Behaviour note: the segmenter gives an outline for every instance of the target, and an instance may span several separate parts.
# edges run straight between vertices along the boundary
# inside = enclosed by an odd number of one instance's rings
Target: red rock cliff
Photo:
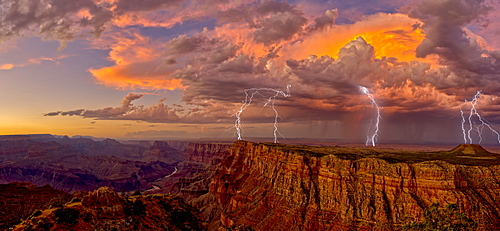
[[[416,163],[392,163],[376,158],[343,158],[339,155],[297,152],[278,145],[260,144],[238,141],[233,146],[228,157],[222,161],[212,182],[209,193],[215,196],[222,210],[219,229],[231,227],[250,227],[257,230],[399,230],[405,224],[413,220],[422,220],[422,211],[433,203],[447,204],[454,203],[471,218],[477,221],[480,230],[496,230],[500,225],[500,165],[482,166],[469,166],[449,163],[442,161],[427,161]]]

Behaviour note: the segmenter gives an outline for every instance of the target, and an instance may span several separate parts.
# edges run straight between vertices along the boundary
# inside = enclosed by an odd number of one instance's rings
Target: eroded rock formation
[[[433,203],[447,204],[456,203],[462,212],[477,221],[480,230],[496,230],[500,225],[500,166],[489,164],[482,153],[467,152],[468,157],[481,158],[483,166],[471,164],[454,164],[441,160],[419,160],[415,154],[396,153],[389,157],[379,150],[363,149],[352,150],[337,148],[330,152],[315,148],[293,148],[289,146],[270,144],[261,144],[239,141],[232,146],[229,156],[221,162],[210,188],[210,193],[215,199],[222,210],[219,219],[212,223],[212,229],[251,227],[256,230],[396,230],[409,222],[421,220],[423,211]],[[449,155],[461,155],[453,152],[431,153],[438,159],[447,159]],[[490,154],[489,158],[497,158],[497,154]],[[456,148],[468,150],[468,146]],[[370,157],[379,155],[384,158]]]
[[[26,230],[135,230],[201,230],[204,228],[198,218],[198,212],[193,208],[184,202],[182,198],[177,197],[173,195],[149,195],[121,196],[106,186],[89,193],[83,192],[75,193],[75,198],[69,202],[62,205],[39,211],[32,214],[29,218],[12,229],[17,231]]]

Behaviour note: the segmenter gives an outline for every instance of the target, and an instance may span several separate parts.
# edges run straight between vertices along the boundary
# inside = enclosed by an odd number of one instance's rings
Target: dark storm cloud
[[[446,108],[453,106],[454,97],[441,96],[437,90],[433,90],[425,80],[442,77],[442,73],[431,72],[429,64],[414,62],[399,62],[394,58],[375,59],[373,47],[360,37],[345,46],[339,53],[337,60],[327,56],[320,57],[312,56],[308,59],[300,60],[289,60],[287,64],[294,88],[293,96],[308,103],[315,102],[319,104],[316,108],[306,104],[297,104],[298,111],[309,110],[309,114],[317,118],[324,118],[325,112],[335,112],[335,114],[328,113],[329,118],[337,118],[343,114],[366,104],[366,96],[360,93],[359,87],[364,86],[369,88],[383,107],[390,108],[398,108],[397,113],[407,114],[410,112],[425,111],[437,116],[449,115]],[[426,95],[419,94],[422,90]],[[439,111],[445,111],[442,113],[435,113]]]
[[[279,42],[283,40],[288,40],[301,31],[307,22],[307,20],[304,16],[303,12],[299,10],[295,7],[285,2],[267,1],[263,1],[258,5],[256,10],[258,17],[255,21],[254,27],[257,29],[254,33],[254,40],[268,45]]]
[[[46,39],[53,39],[62,41],[64,47],[64,42],[83,36],[86,32],[95,36],[99,36],[105,28],[106,23],[110,21],[113,16],[108,4],[103,4],[97,5],[91,0],[68,1],[62,0],[33,0],[27,1],[7,0],[1,2],[2,12],[0,34],[0,39],[4,41],[14,37],[20,36],[33,32],[41,36]],[[88,14],[78,15],[82,10],[86,10]],[[87,32],[81,30],[88,28]]]
[[[148,11],[156,10],[173,6],[179,6],[180,4],[184,0],[118,0],[116,3],[116,10],[118,13],[125,12]]]
[[[291,39],[296,35],[302,32],[308,20],[304,17],[304,13],[296,7],[286,2],[280,2],[268,0],[264,0],[257,4],[242,5],[219,12],[216,15],[219,23],[236,23],[240,22],[247,23],[249,27],[255,29],[253,33],[254,41],[268,45],[270,45]],[[325,18],[321,23],[327,23]]]
[[[178,113],[178,109],[173,109],[161,102],[150,107],[136,106],[132,104],[132,101],[136,100],[142,97],[142,95],[137,95],[130,93],[124,97],[119,107],[109,107],[93,110],[87,110],[83,109],[71,111],[65,111],[51,112],[44,115],[47,116],[53,116],[57,115],[68,116],[80,116],[86,118],[93,118],[103,120],[142,120],[150,122],[175,122],[179,120],[177,113]]]
[[[44,114],[44,116],[56,116],[60,115],[62,111],[58,111],[56,112],[52,112]]]
[[[61,41],[61,48],[69,41],[89,35],[98,36],[110,25],[112,20],[121,15],[141,11],[148,11],[165,9],[174,6],[178,6],[183,0],[171,0],[167,1],[159,0],[120,0],[115,3],[103,2],[98,3],[93,0],[5,0],[0,3],[2,11],[2,16],[0,20],[0,41],[5,41],[15,37],[24,36],[40,36],[45,39]]]
[[[258,29],[254,33],[254,37],[256,41],[269,45],[283,40],[287,40],[291,39],[294,35],[302,31],[303,27],[307,21],[302,12],[298,11],[288,11],[284,12],[273,13],[270,17],[259,20],[256,26]]]
[[[484,18],[491,9],[490,7],[486,5],[484,0],[423,0],[409,15],[420,20],[424,23],[422,26],[426,34],[425,39],[416,51],[417,57],[425,57],[431,54],[437,54],[442,58],[441,63],[445,65],[452,65],[456,68],[483,75],[494,74],[500,74],[500,58],[497,51],[491,52],[483,49],[475,38],[468,34],[464,27],[473,22],[476,22]]]
[[[230,72],[240,74],[249,73],[253,73],[254,69],[254,65],[253,62],[250,57],[249,57],[245,55],[241,54],[236,57],[235,58],[222,63],[217,67],[217,71],[220,72]]]
[[[179,59],[174,61],[177,63],[182,62],[182,59],[187,60],[190,62],[209,63],[217,64],[227,60],[230,58],[235,56],[239,48],[239,46],[220,39],[210,39],[201,33],[190,37],[185,35],[181,35],[171,40],[164,45],[166,49],[165,55],[167,56],[165,60]]]
[[[183,54],[198,51],[205,51],[210,48],[204,45],[208,45],[212,42],[208,38],[200,35],[189,37],[186,35],[182,35],[178,37],[173,39],[164,45],[167,47],[169,55],[170,54],[176,55]]]
[[[326,10],[324,14],[314,20],[315,22],[314,29],[323,29],[331,26],[335,24],[335,21],[338,16],[338,10],[336,9],[332,9],[334,10]]]
[[[86,110],[82,109],[77,109],[79,110],[75,110],[63,112],[59,112],[60,115],[64,116],[68,115],[69,116],[80,115]]]
[[[482,1],[423,1],[412,12],[412,16],[422,21],[422,27],[426,34],[426,38],[417,51],[418,56],[423,57],[432,54],[440,54],[442,63],[448,65],[431,69],[431,64],[417,61],[404,62],[392,57],[378,57],[375,48],[360,37],[346,44],[338,53],[319,57],[312,55],[308,58],[281,58],[280,49],[293,49],[293,45],[322,33],[334,40],[333,26],[338,16],[336,10],[328,10],[309,23],[299,8],[284,2],[267,1],[235,7],[215,13],[220,24],[230,24],[230,26],[211,31],[207,29],[195,34],[178,36],[160,45],[158,60],[170,67],[164,73],[168,78],[182,80],[183,100],[189,107],[170,107],[160,103],[150,107],[136,106],[131,103],[141,95],[129,94],[123,100],[121,106],[98,109],[47,113],[46,116],[63,115],[75,115],[89,118],[119,120],[140,120],[152,122],[211,123],[234,121],[232,117],[245,98],[244,88],[270,88],[284,91],[288,84],[292,84],[291,97],[277,97],[276,105],[285,121],[340,120],[351,112],[362,111],[371,108],[370,101],[359,90],[359,86],[368,87],[385,110],[409,119],[424,115],[444,117],[456,114],[455,108],[466,98],[470,98],[478,87],[485,87],[485,92],[492,92],[498,88],[497,61],[500,52],[486,51],[462,28],[488,11],[482,5]],[[390,20],[404,17],[411,22],[407,25],[383,30],[380,34],[411,40],[414,35],[411,26],[414,22],[406,16],[390,17],[385,14],[377,14],[383,20],[372,22],[363,21],[356,25],[366,23],[370,29]],[[253,113],[249,109],[248,122],[269,122],[275,116],[273,112]],[[136,72],[141,67],[153,70],[158,64],[149,61],[130,64],[123,68],[143,76],[146,71]],[[255,111],[259,112],[274,91],[262,90],[255,100]],[[235,33],[243,31],[236,39],[222,36],[225,29]],[[431,7],[434,2],[447,12],[442,15]],[[340,33],[350,29],[346,26],[339,29]],[[258,56],[251,52],[260,48]],[[368,31],[374,34],[379,33],[376,29]],[[454,14],[462,16],[453,19]]]
[[[197,101],[196,105],[205,106],[201,101],[208,99],[226,101],[241,102],[242,89],[249,88],[256,86],[277,86],[276,82],[260,69],[264,68],[259,63],[255,63],[255,59],[246,54],[240,53],[241,46],[221,39],[210,39],[202,33],[190,37],[183,35],[173,39],[165,44],[166,50],[165,55],[170,58],[175,58],[177,63],[185,65],[184,67],[172,73],[172,78],[182,79],[183,85],[187,86],[183,99],[190,104]],[[224,116],[227,117],[227,112],[224,112]]]

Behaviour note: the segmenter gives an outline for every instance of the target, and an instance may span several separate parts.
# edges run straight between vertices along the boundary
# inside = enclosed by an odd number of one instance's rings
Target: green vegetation
[[[477,227],[477,222],[467,217],[464,213],[460,213],[459,208],[457,204],[449,204],[444,208],[440,208],[440,204],[432,204],[428,209],[424,210],[424,221],[420,222],[414,222],[403,226],[403,230],[408,231],[466,231],[475,230]]]

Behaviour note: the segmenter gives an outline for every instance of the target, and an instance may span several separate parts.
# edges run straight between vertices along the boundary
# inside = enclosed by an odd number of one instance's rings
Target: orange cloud
[[[167,77],[163,75],[149,75],[148,77],[146,73],[142,74],[140,73],[136,74],[129,72],[131,71],[129,67],[121,65],[120,65],[98,69],[93,69],[89,70],[99,83],[105,85],[109,87],[114,87],[120,89],[133,89],[137,88],[148,89],[167,89],[171,90],[184,88],[180,79],[164,79]]]
[[[253,57],[262,57],[268,54],[269,48],[263,44],[255,42],[252,35],[256,29],[249,28],[248,26],[241,24],[226,24],[221,26],[214,29],[213,35],[214,37],[223,38],[230,42],[234,44],[241,44],[241,48],[240,51]]]
[[[41,57],[28,59],[27,61],[23,63],[19,63],[15,64],[9,63],[0,65],[0,70],[9,70],[14,68],[15,67],[22,67],[35,64],[40,64],[44,61],[49,61],[53,62],[58,65],[60,64],[60,60],[71,56],[73,55],[58,55],[60,56],[52,57]]]
[[[111,87],[122,89],[132,89],[136,88],[149,89],[178,89],[183,87],[180,79],[170,79],[170,73],[174,70],[163,64],[160,49],[157,45],[152,43],[148,37],[143,36],[136,32],[132,31],[122,31],[122,32],[109,35],[102,42],[107,42],[112,41],[112,45],[108,46],[110,50],[108,59],[116,64],[115,65],[98,69],[90,69],[88,70],[96,79],[98,83]]]
[[[416,60],[432,63],[436,62],[430,58],[426,60],[424,59],[417,59],[415,56],[415,49],[423,40],[426,37],[420,29],[414,29],[413,26],[420,21],[410,18],[406,15],[402,14],[389,14],[382,13],[374,15],[368,16],[363,20],[351,25],[337,25],[327,30],[317,32],[300,42],[285,46],[283,50],[283,56],[286,59],[292,58],[298,60],[307,58],[310,55],[322,56],[327,55],[336,59],[339,51],[346,44],[358,37],[361,37],[375,48],[375,58],[389,57],[393,57],[406,62]]]
[[[9,70],[11,69],[16,65],[12,64],[8,63],[10,64],[4,64],[0,66],[0,70]]]
[[[375,84],[374,93],[375,97],[382,100],[381,105],[386,113],[404,113],[426,111],[433,111],[439,109],[447,108],[451,111],[454,110],[458,111],[458,109],[460,102],[456,100],[456,97],[448,95],[437,90],[436,87],[429,84],[425,84],[421,86],[416,86],[411,80],[407,80],[402,86],[396,86],[385,88],[381,87],[380,84]],[[386,105],[383,104],[385,100]]]

